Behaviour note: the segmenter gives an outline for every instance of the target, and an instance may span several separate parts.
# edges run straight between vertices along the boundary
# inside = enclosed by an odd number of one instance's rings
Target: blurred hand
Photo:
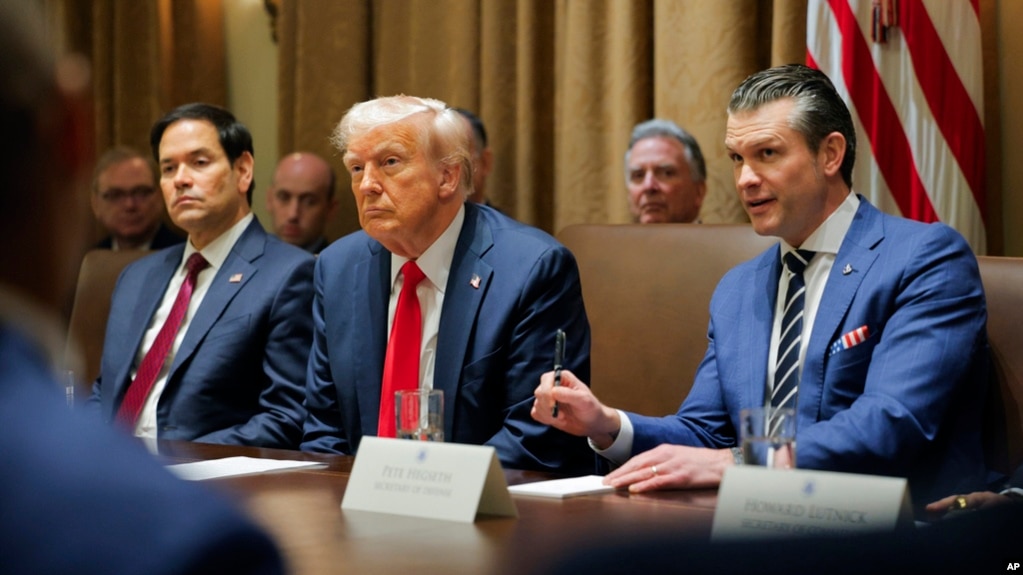
[[[926,505],[925,511],[935,519],[939,518],[953,511],[985,509],[1012,502],[1012,498],[990,491],[972,493],[965,495],[952,495]],[[959,499],[962,498],[962,505]]]

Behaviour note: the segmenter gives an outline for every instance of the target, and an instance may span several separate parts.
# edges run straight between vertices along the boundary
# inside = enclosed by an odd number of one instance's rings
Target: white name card
[[[871,531],[884,531],[913,522],[906,479],[889,477],[806,470],[779,470],[754,466],[738,466],[727,469],[720,485],[712,529],[712,540],[735,539],[749,539],[785,536],[840,536]]]
[[[341,505],[342,510],[367,511],[471,523],[478,513],[517,517],[517,510],[508,491],[507,484],[493,447],[448,443],[415,441],[367,436],[362,439]]]

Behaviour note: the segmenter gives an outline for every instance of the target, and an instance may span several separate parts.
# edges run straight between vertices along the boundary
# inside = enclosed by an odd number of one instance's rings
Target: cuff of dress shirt
[[[1023,488],[1017,487],[1011,487],[1000,492],[1000,494],[1017,500],[1023,500]]]
[[[616,466],[620,465],[626,461],[631,457],[632,451],[634,433],[632,425],[630,420],[625,412],[621,410],[616,410],[619,415],[621,423],[621,427],[617,436],[611,445],[606,449],[602,450],[596,447],[592,441],[588,440],[590,447],[599,455],[608,460]]]

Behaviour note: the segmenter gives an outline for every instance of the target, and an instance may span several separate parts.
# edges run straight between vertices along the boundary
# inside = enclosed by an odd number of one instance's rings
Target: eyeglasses
[[[111,204],[122,203],[126,198],[131,198],[137,201],[143,200],[149,197],[156,191],[155,187],[149,186],[138,186],[128,190],[117,188],[112,188],[100,193],[100,198],[104,201]]]

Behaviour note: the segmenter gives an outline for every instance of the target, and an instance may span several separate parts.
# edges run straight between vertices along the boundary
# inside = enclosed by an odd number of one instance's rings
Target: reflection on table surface
[[[325,462],[328,467],[212,480],[204,483],[236,500],[275,536],[287,559],[291,572],[299,574],[343,573],[472,573],[529,573],[541,570],[546,563],[578,547],[648,533],[676,533],[681,537],[708,540],[717,497],[715,490],[669,491],[634,496],[624,492],[574,497],[562,500],[514,496],[519,518],[481,516],[472,524],[363,512],[341,511],[340,506],[354,457],[306,453],[296,451],[167,441],[158,442],[160,457],[168,464],[236,456]],[[557,476],[536,472],[504,470],[509,485],[549,479]]]

